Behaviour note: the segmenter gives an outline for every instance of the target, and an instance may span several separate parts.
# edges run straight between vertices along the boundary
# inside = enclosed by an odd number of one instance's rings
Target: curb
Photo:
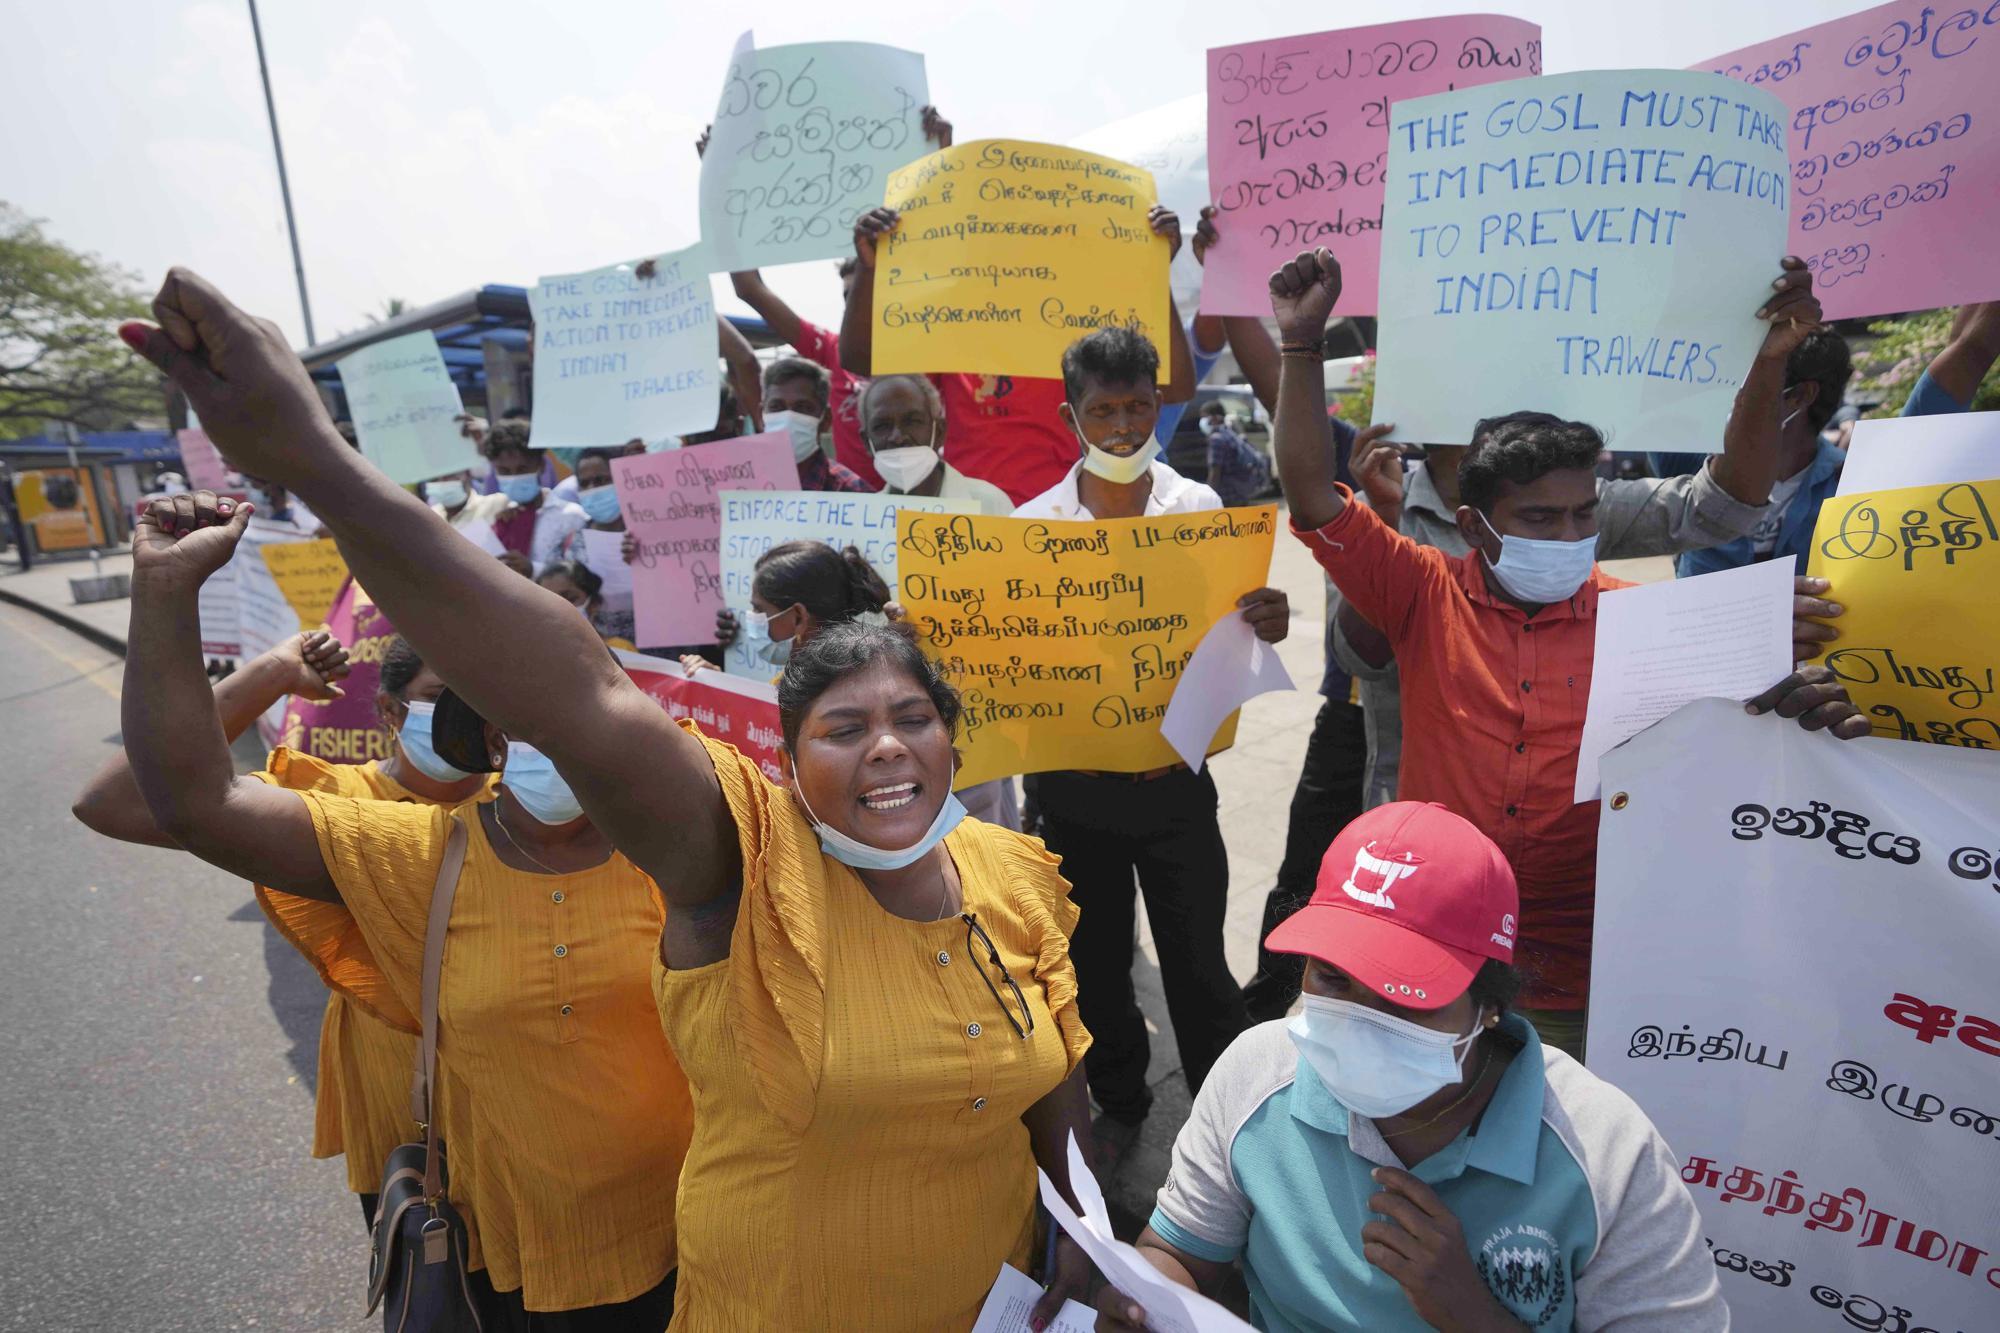
[[[97,646],[122,658],[127,655],[127,640],[90,624],[64,611],[0,587],[0,601],[37,613]]]

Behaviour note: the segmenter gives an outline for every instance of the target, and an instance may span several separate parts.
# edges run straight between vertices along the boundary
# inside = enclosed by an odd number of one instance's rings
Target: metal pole
[[[307,345],[316,343],[306,284],[275,107],[261,33],[256,0],[248,0],[249,9],[273,142],[300,297]]]

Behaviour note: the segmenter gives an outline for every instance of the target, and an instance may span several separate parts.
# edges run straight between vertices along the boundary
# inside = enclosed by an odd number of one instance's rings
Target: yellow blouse
[[[345,1155],[348,1187],[358,1194],[379,1190],[383,1162],[396,1145],[409,1141],[415,1129],[409,1113],[409,1092],[416,1037],[353,1003],[341,990],[330,989],[320,1031],[312,1154],[316,1159]],[[273,785],[355,798],[430,804],[388,776],[376,762],[336,765],[281,746],[270,754],[266,770],[254,775]],[[417,1023],[397,1005],[394,1021],[414,1029]],[[259,904],[266,904],[267,888],[256,886]]]
[[[886,913],[850,869],[825,856],[796,804],[731,747],[704,738],[740,836],[745,883],[728,959],[696,970],[655,970],[661,1021],[688,1071],[696,1102],[696,1132],[682,1181],[675,1333],[830,1327],[932,1332],[970,1328],[1003,1260],[1028,1268],[1035,1244],[1036,1167],[1022,1114],[1066,1078],[1090,1044],[1076,1011],[1067,939],[1077,917],[1055,859],[1035,840],[969,819],[945,840],[960,872],[965,905],[996,944],[1034,1019],[1031,1037],[1018,1037],[981,971],[1020,1014],[996,969],[967,947],[968,926],[958,916],[923,924]]]
[[[654,1288],[675,1265],[674,1199],[693,1119],[687,1083],[661,1031],[647,981],[664,919],[653,882],[619,854],[592,869],[559,875],[523,873],[498,860],[472,802],[456,811],[469,830],[466,859],[448,932],[440,994],[440,1130],[446,1142],[450,1196],[467,1216],[474,1258],[501,1292],[519,1288],[530,1311],[557,1311],[628,1300]],[[329,980],[365,1008],[420,1008],[421,953],[431,894],[453,811],[355,800],[305,792],[323,857],[344,900],[334,905],[272,892],[265,910]],[[374,964],[360,967],[352,946],[357,931]]]

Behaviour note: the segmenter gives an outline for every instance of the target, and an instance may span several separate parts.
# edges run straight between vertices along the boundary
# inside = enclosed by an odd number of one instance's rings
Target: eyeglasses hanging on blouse
[[[979,972],[1018,1037],[1024,1040],[1034,1031],[1034,1018],[1021,989],[1009,972],[994,942],[978,922],[974,913],[967,912],[960,915],[968,927],[966,950],[976,958],[982,949],[989,965],[998,971],[1000,983],[1011,997],[1012,1003],[1003,995],[986,966],[980,966]],[[1014,1010],[1017,1005],[1021,1016],[1017,1019]]]

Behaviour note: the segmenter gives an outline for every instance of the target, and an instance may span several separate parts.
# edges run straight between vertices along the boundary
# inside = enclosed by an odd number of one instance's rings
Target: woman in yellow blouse
[[[449,808],[290,790],[234,775],[202,672],[194,606],[200,581],[229,558],[250,507],[236,506],[226,525],[173,536],[198,524],[191,496],[150,508],[135,532],[131,631],[123,718],[133,774],[161,830],[199,857],[255,880],[270,919],[358,1007],[391,1021],[419,1012],[423,942],[434,881],[454,819],[468,828],[466,856],[448,931],[439,1004],[442,1113],[451,1197],[467,1221],[478,1303],[491,1328],[658,1333],[673,1308],[674,1195],[692,1124],[687,1084],[659,1027],[648,977],[664,917],[651,881],[609,845],[543,757],[484,723],[446,692],[432,715],[433,747],[444,762],[464,772],[499,771],[494,797]],[[202,493],[208,522],[232,507]]]
[[[345,1155],[348,1187],[359,1197],[365,1221],[372,1226],[383,1164],[390,1150],[410,1137],[409,1088],[415,1045],[415,1019],[396,1004],[386,1020],[351,1002],[343,990],[330,988],[318,1045],[312,1154],[316,1159]],[[272,752],[259,777],[275,786],[360,798],[454,806],[479,795],[490,784],[488,775],[461,772],[439,761],[430,747],[430,709],[444,684],[399,637],[382,657],[376,704],[379,715],[398,735],[397,750],[386,760],[349,765],[327,763],[281,746]],[[328,634],[317,631],[288,639],[217,683],[212,697],[226,740],[232,742],[274,704],[291,694],[311,700],[335,698],[348,671],[345,648]],[[152,846],[177,847],[155,824],[122,751],[105,765],[79,795],[72,812],[96,833]]]
[[[885,626],[829,626],[795,652],[779,687],[791,787],[771,786],[730,749],[675,724],[617,668],[571,605],[494,564],[341,442],[296,358],[273,326],[249,319],[197,276],[175,269],[153,307],[166,327],[127,325],[120,333],[184,387],[226,458],[295,489],[334,531],[351,568],[469,704],[549,755],[612,843],[655,878],[668,902],[658,982],[663,1016],[699,1102],[680,1209],[682,1265],[674,1329],[968,1329],[1002,1262],[1033,1265],[1036,1165],[1067,1193],[1066,1141],[1089,1142],[1081,1057],[1089,1041],[1076,1015],[1066,936],[1075,916],[1053,860],[1025,837],[967,820],[950,792],[958,698],[908,638]],[[1088,1262],[1064,1240],[1038,1321],[1083,1288]],[[130,711],[145,687],[127,684]]]

